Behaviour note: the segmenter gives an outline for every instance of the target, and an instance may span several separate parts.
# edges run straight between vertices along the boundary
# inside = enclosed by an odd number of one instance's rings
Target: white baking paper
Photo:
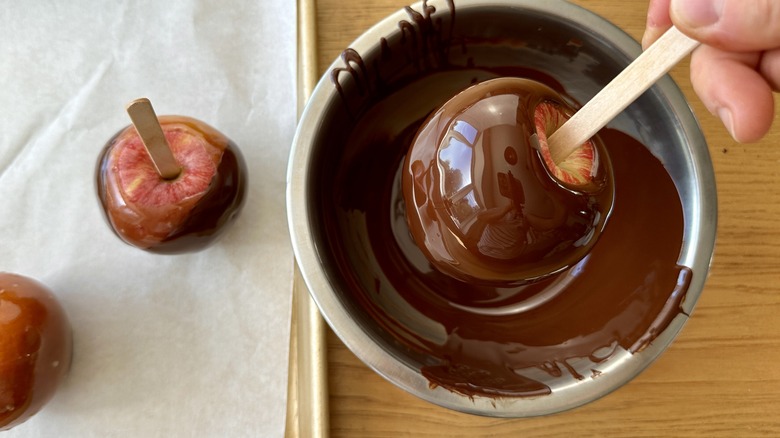
[[[3,437],[280,437],[284,432],[291,286],[293,259],[286,225],[284,201],[286,163],[295,123],[295,2],[289,0],[221,1],[120,1],[41,1],[7,2],[0,9],[0,269],[33,277],[55,290],[71,318],[75,343],[74,359],[68,379],[43,411]],[[242,215],[216,244],[201,253],[173,256],[152,255],[124,244],[109,229],[100,212],[94,183],[96,160],[107,139],[129,123],[124,106],[136,97],[149,97],[158,113],[192,116],[214,126],[238,143],[250,168],[248,197]]]

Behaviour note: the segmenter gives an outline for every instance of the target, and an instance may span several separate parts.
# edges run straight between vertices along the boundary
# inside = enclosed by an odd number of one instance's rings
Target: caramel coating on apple
[[[71,329],[65,312],[55,297],[45,286],[34,280],[20,275],[0,272],[0,430],[7,430],[23,422],[36,413],[50,400],[69,369],[72,351]]]
[[[597,240],[607,221],[613,200],[612,170],[608,155],[598,138],[594,138],[557,166],[550,158],[545,139],[574,112],[554,90],[534,81],[505,77],[478,84],[458,94],[427,119],[418,132],[406,157],[402,178],[407,220],[415,242],[436,269],[457,279],[476,284],[523,284],[541,279],[570,267],[585,257]]]
[[[246,166],[240,152],[234,143],[217,130],[198,120],[181,116],[160,116],[159,121],[175,158],[182,168],[180,175],[173,180],[165,180],[158,174],[134,127],[130,126],[119,132],[105,147],[98,162],[97,175],[98,194],[107,219],[115,233],[124,241],[139,248],[160,253],[177,253],[198,250],[208,245],[221,234],[225,225],[234,219],[241,209],[245,196]]]

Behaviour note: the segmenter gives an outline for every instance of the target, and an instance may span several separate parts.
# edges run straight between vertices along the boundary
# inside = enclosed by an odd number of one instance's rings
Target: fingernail
[[[692,27],[704,27],[715,23],[719,20],[724,8],[725,0],[672,0],[671,8],[673,15],[686,24]]]
[[[734,132],[733,117],[731,112],[728,108],[722,107],[717,110],[717,115],[725,126],[729,132],[732,137],[735,138]]]
[[[649,35],[650,31],[648,29],[643,35],[642,39],[641,44],[643,50],[647,49],[649,47],[651,40],[652,37]]]
[[[657,39],[659,32],[658,28],[652,27],[648,27],[643,35],[641,43],[643,50],[646,49]]]

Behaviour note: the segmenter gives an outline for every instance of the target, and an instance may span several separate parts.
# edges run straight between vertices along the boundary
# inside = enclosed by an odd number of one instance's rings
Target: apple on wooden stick
[[[182,116],[156,116],[149,100],[144,98],[131,102],[126,109],[133,123],[122,130],[107,143],[99,159],[97,169],[97,190],[106,217],[116,234],[129,244],[151,252],[172,254],[202,249],[214,241],[241,210],[245,196],[246,164],[236,145],[223,134],[199,120]]]
[[[588,139],[557,162],[552,159],[548,137],[565,123],[575,111],[555,90],[541,83],[528,79],[506,77],[488,80],[471,86],[457,94],[428,116],[414,137],[404,162],[402,177],[407,222],[414,241],[434,268],[456,280],[483,285],[522,285],[541,280],[575,265],[587,255],[605,228],[614,199],[614,179],[610,160],[605,147],[598,138]]]

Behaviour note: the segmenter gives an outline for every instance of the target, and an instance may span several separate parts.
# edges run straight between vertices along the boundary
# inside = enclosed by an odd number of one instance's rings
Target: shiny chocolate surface
[[[546,126],[552,123],[565,121],[574,111],[550,88],[536,81],[516,78],[499,78],[477,84],[454,96],[424,121],[406,156],[402,173],[403,191],[410,231],[417,245],[436,269],[466,282],[509,286],[527,283],[558,273],[580,261],[591,249],[601,234],[612,207],[614,186],[610,158],[597,138],[582,147],[589,151],[581,182],[567,183],[554,176],[542,155],[540,140],[546,145],[546,131],[554,132],[559,126]]]

